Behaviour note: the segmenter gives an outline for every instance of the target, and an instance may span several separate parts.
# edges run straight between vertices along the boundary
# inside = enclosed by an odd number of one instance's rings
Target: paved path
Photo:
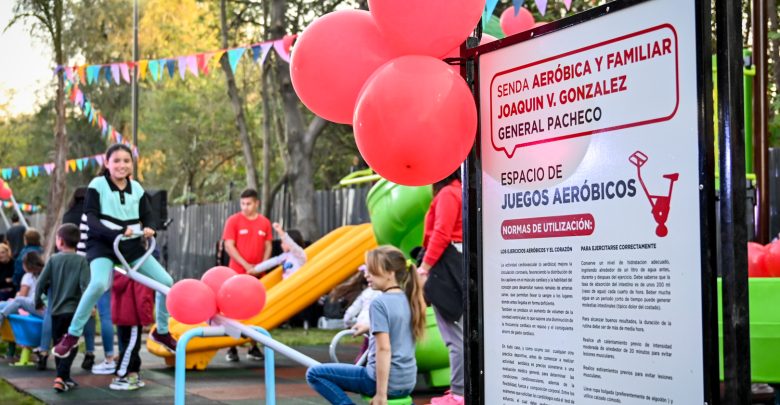
[[[6,360],[0,360],[0,376],[14,386],[47,403],[54,404],[94,405],[115,402],[154,404],[171,404],[173,400],[174,375],[173,368],[167,368],[163,361],[142,349],[142,376],[146,384],[144,388],[129,392],[112,391],[108,387],[112,376],[94,375],[80,368],[82,355],[77,356],[71,375],[80,385],[77,389],[60,395],[51,388],[54,376],[52,357],[47,371],[39,371],[32,367],[11,367]],[[225,351],[220,351],[206,371],[188,371],[187,376],[187,404],[253,404],[264,403],[265,396],[264,371],[260,362],[245,360],[246,349],[239,349],[241,361],[237,363],[225,362]],[[281,405],[328,404],[306,384],[304,368],[283,357],[276,355],[276,382],[277,403]],[[296,348],[319,361],[328,361],[327,347],[322,346]],[[426,404],[430,398],[440,392],[422,391],[414,393],[415,405]],[[355,354],[357,349],[353,347],[344,349],[345,357],[352,356],[351,349]],[[356,396],[355,403],[362,403]]]

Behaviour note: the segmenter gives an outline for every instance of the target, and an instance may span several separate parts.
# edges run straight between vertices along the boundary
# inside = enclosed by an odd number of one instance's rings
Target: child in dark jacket
[[[117,327],[120,350],[117,367],[116,376],[110,385],[111,390],[135,390],[144,386],[139,376],[141,361],[139,354],[143,326],[154,323],[153,311],[154,307],[154,292],[149,288],[140,284],[121,274],[115,274],[112,289],[112,319]]]

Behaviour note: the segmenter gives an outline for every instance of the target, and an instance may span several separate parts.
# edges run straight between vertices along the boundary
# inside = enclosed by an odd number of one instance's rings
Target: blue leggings
[[[102,295],[111,288],[112,273],[114,264],[112,259],[102,257],[94,259],[90,263],[91,278],[88,287],[84,292],[75,313],[68,332],[72,336],[81,336],[85,325],[90,317],[92,310]],[[154,257],[148,257],[138,270],[142,274],[166,286],[172,286],[173,282],[172,278]],[[165,295],[158,293],[156,295],[156,317],[158,334],[168,334],[168,326],[169,314],[166,307]],[[130,264],[135,265],[138,259]]]
[[[111,307],[111,291],[106,291],[99,299],[97,303],[97,311],[99,315],[102,340],[105,358],[113,357],[114,353],[114,327],[112,322]],[[83,335],[85,339],[86,351],[92,353],[95,351],[95,345],[96,323],[95,318],[91,315],[83,331]]]

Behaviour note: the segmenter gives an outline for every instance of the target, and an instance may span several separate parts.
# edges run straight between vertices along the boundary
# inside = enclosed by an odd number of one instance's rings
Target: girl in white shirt
[[[292,230],[285,232],[282,226],[278,223],[273,223],[273,227],[281,238],[283,253],[277,256],[268,259],[255,266],[254,270],[251,274],[258,277],[264,273],[280,265],[283,267],[283,279],[287,278],[300,268],[307,260],[306,254],[301,246],[304,242],[301,233],[297,230]]]

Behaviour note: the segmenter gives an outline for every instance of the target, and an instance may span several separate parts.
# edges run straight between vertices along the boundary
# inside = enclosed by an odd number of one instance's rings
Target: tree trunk
[[[263,110],[262,157],[263,172],[262,175],[262,190],[261,194],[262,212],[266,217],[270,217],[273,206],[271,191],[270,177],[271,165],[271,137],[273,114],[271,103],[271,93],[273,88],[271,74],[271,66],[267,67],[263,64],[261,76],[261,97]],[[263,27],[264,39],[269,40],[268,18],[264,18]],[[263,2],[263,16],[267,17],[269,14],[269,7],[267,2]]]
[[[245,162],[246,176],[247,187],[257,190],[258,184],[254,155],[243,110],[243,102],[239,94],[233,73],[230,67],[227,53],[222,56],[221,65],[226,77],[228,89],[228,93],[235,116]],[[221,16],[221,30],[222,48],[228,48],[228,32],[226,10],[226,0],[221,0],[220,4]]]
[[[300,102],[292,87],[289,69],[289,65],[277,57],[273,57],[277,72],[276,80],[284,111],[284,127],[288,157],[287,166],[287,176],[292,187],[295,221],[294,227],[301,231],[304,237],[309,240],[313,240],[319,237],[318,227],[314,204],[313,167],[311,157],[317,137],[321,134],[327,123],[324,119],[317,117],[307,126],[303,114],[300,109]],[[280,38],[285,35],[286,9],[286,0],[272,0],[270,4],[270,33],[272,38]]]
[[[55,108],[56,114],[54,133],[55,152],[54,157],[55,168],[52,173],[49,194],[49,205],[46,215],[43,233],[44,238],[45,256],[47,257],[53,252],[56,232],[64,213],[67,188],[66,175],[66,159],[68,152],[68,141],[65,123],[65,105],[64,82],[62,75],[57,75],[57,84]],[[62,31],[63,5],[62,0],[54,1],[53,12],[53,20],[52,44],[55,57],[55,65],[60,66],[64,65],[64,58],[62,46]]]
[[[261,93],[263,109],[263,131],[262,142],[263,154],[262,158],[263,170],[262,190],[261,199],[263,206],[263,212],[266,217],[270,216],[273,205],[271,199],[271,191],[270,176],[271,166],[270,162],[271,158],[271,137],[273,114],[270,99],[270,94],[272,87],[272,81],[270,78],[270,68],[263,67],[262,74],[262,86]]]

